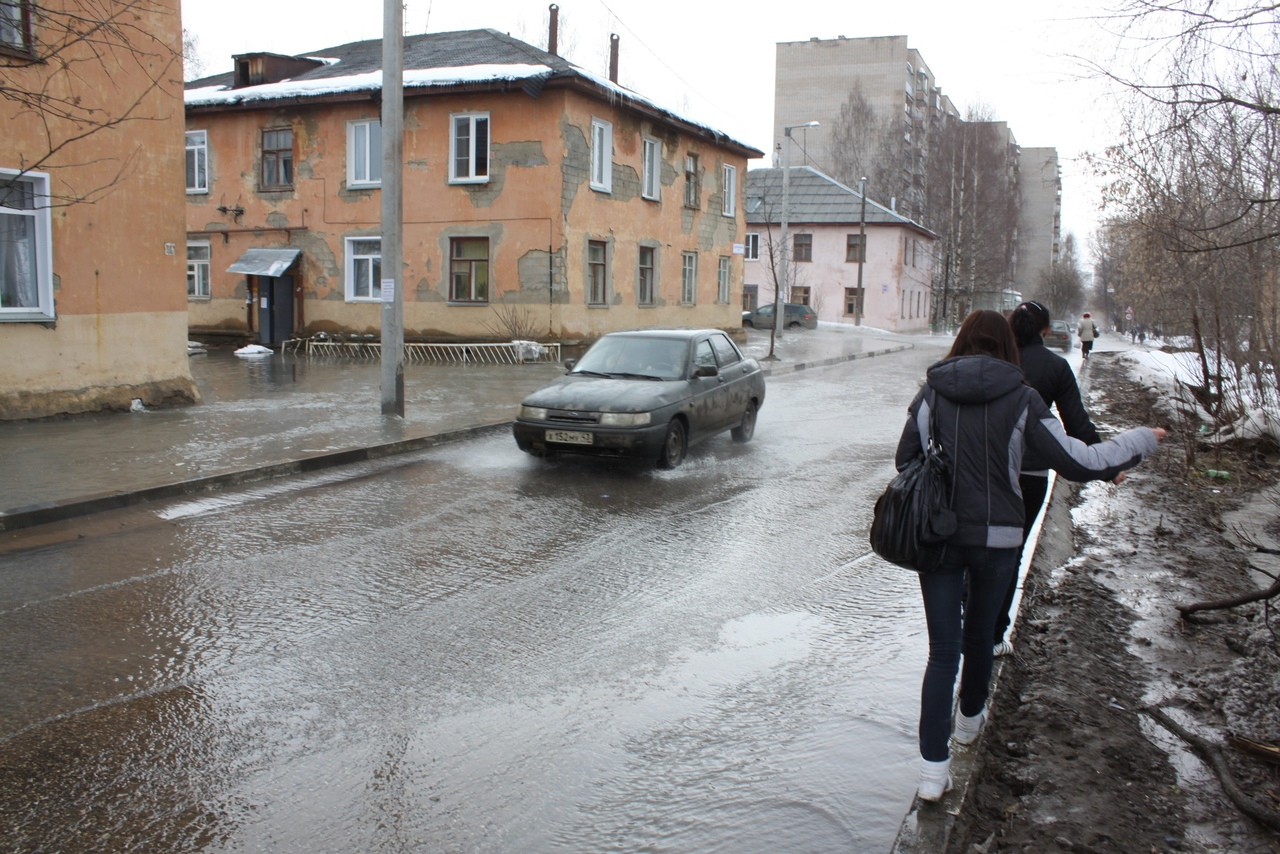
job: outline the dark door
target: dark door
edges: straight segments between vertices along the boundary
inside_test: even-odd
[[[258,288],[259,302],[258,315],[259,343],[268,346],[282,343],[292,336],[293,328],[293,276],[267,277],[263,276],[258,278]]]

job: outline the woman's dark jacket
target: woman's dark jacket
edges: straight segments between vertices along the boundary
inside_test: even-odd
[[[896,453],[896,465],[900,471],[919,453],[930,429],[930,398],[936,402],[938,438],[952,466],[951,508],[958,518],[958,531],[948,542],[961,546],[983,546],[993,548],[1017,548],[1023,541],[1024,508],[1018,481],[1025,450],[1032,450],[1053,469],[1073,481],[1106,480],[1135,465],[1158,447],[1154,433],[1144,426],[1123,432],[1113,440],[1091,446],[1069,437],[1035,390],[1024,383],[1022,371],[1014,364],[988,356],[964,356],[942,360],[928,369],[926,385],[913,400]]]
[[[1038,335],[1032,342],[1020,346],[1021,367],[1027,384],[1036,390],[1046,405],[1055,406],[1067,434],[1089,445],[1099,444],[1102,440],[1084,408],[1075,375],[1066,359],[1048,350]],[[1022,474],[1027,475],[1047,475],[1048,463],[1038,457],[1033,449],[1028,448],[1024,454]]]

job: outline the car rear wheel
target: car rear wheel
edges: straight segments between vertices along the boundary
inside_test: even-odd
[[[748,401],[739,425],[731,428],[731,436],[734,442],[744,443],[748,442],[753,438],[757,415],[757,408],[754,401]]]
[[[673,469],[680,465],[685,455],[687,445],[685,428],[682,422],[678,420],[671,420],[657,462],[658,469]]]
[[[754,323],[750,320],[743,320],[743,326],[749,328],[754,328]]]
[[[788,324],[788,329],[797,329],[801,327],[800,323],[796,321],[793,321]]]

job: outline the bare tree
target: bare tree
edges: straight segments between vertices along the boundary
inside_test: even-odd
[[[1041,271],[1036,284],[1037,288],[1034,297],[1046,305],[1054,316],[1060,317],[1076,312],[1085,306],[1085,291],[1073,234],[1068,233],[1064,239],[1059,260],[1048,269]]]
[[[203,76],[206,66],[200,55],[198,36],[184,28],[182,50],[184,80],[193,80]]]
[[[20,175],[0,180],[0,194],[26,171],[104,164],[107,160],[93,143],[95,135],[124,129],[132,123],[163,118],[149,113],[153,91],[182,84],[180,46],[166,43],[146,26],[152,16],[166,13],[167,7],[156,0],[78,0],[59,4],[40,4],[30,28],[33,35],[25,50],[0,53],[0,101],[8,107],[0,122],[37,128],[38,141],[16,152]],[[108,160],[113,165],[105,177],[80,186],[63,175],[53,186],[49,203],[58,206],[97,201],[131,172],[140,149],[135,148],[131,154]],[[117,89],[113,97],[104,97],[95,84],[103,78]]]

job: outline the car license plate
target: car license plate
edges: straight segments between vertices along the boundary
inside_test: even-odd
[[[576,431],[546,430],[545,435],[545,441],[567,444],[590,445],[593,441],[592,433]]]

